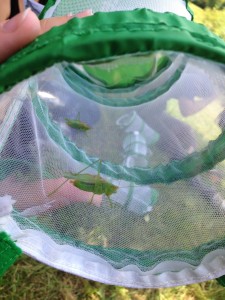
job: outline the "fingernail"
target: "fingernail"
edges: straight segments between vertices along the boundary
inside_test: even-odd
[[[72,18],[76,17],[80,18],[93,15],[93,13],[92,9],[87,9],[87,10],[77,13],[78,14],[69,13],[67,16],[72,19]]]
[[[27,16],[29,12],[32,9],[28,8],[23,12],[18,14],[3,24],[2,29],[5,32],[12,32],[16,31],[19,26],[20,26]]]
[[[88,9],[80,13],[82,14],[89,15],[93,15],[93,10],[92,9]]]

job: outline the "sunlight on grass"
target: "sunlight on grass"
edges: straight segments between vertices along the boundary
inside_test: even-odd
[[[194,130],[200,136],[202,140],[208,143],[211,139],[212,140],[216,139],[221,132],[221,130],[218,125],[215,121],[220,113],[222,112],[224,108],[222,106],[219,102],[213,101],[209,104],[203,109],[196,113],[187,117],[184,117],[181,113],[179,109],[179,107],[178,100],[174,99],[172,99],[168,101],[167,107],[167,111],[170,115],[191,126]]]
[[[222,38],[225,39],[224,21],[225,19],[225,9],[221,10],[207,8],[204,10],[195,5],[191,3],[190,6],[191,8],[194,12],[194,20],[196,23],[200,23],[205,25],[209,29],[216,34]]]

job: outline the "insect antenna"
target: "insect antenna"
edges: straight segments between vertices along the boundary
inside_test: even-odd
[[[89,202],[89,204],[92,204],[93,200],[95,194],[93,193],[91,198]]]
[[[113,201],[112,200],[108,195],[107,198],[109,202],[110,208],[113,208]]]
[[[77,112],[77,114],[75,118],[76,119],[80,121],[80,112]]]
[[[83,169],[79,172],[77,174],[83,173],[82,172],[90,167],[100,161],[102,160],[99,159],[95,161]]]
[[[99,160],[98,173],[98,177],[100,177],[100,172],[102,160],[100,158]]]
[[[72,179],[74,178],[69,178],[69,176],[65,178],[67,178],[67,179],[55,189],[46,196],[49,197],[51,196],[59,190],[68,180]],[[96,160],[98,161],[95,161],[83,169],[77,173],[70,173],[74,175],[78,175],[80,174],[87,169],[99,161],[101,160]],[[64,177],[66,175],[65,173]]]
[[[87,169],[99,161],[101,160],[99,159],[95,161],[83,169],[77,173],[71,173],[73,172],[67,173],[64,174],[68,177],[65,178],[69,177],[69,174],[75,175],[79,175],[80,174]],[[74,178],[70,178],[68,179],[72,179]]]

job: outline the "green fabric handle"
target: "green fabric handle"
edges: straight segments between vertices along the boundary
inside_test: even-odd
[[[5,232],[0,232],[0,276],[2,276],[6,271],[18,258],[22,253],[22,250],[18,247],[16,245],[11,239]]]
[[[12,87],[17,83],[51,66],[56,63],[64,61],[73,62],[90,61],[112,57],[126,54],[143,53],[160,50],[166,50],[179,51],[191,54],[218,62],[225,63],[225,42],[215,35],[202,25],[194,23],[183,18],[170,13],[158,13],[145,9],[130,11],[123,11],[104,13],[97,13],[92,16],[84,18],[74,18],[64,25],[54,28],[38,38],[28,46],[10,58],[0,66],[0,93],[4,92]]]

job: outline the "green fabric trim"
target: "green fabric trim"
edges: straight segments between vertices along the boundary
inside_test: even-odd
[[[157,250],[149,250],[143,251],[130,249],[118,248],[108,248],[100,246],[88,245],[82,242],[78,241],[74,245],[79,248],[103,257],[107,259],[115,268],[119,269],[126,266],[134,264],[134,260],[136,266],[140,268],[141,271],[147,271],[153,268],[162,262],[167,261],[178,261],[185,262],[193,266],[199,266],[204,257],[208,254],[216,249],[224,249],[225,245],[225,239],[218,241],[212,241],[201,245],[191,250],[178,249],[172,250],[168,249],[163,251]]]
[[[193,153],[182,160],[169,162],[167,165],[160,165],[152,169],[134,168],[129,168],[119,165],[115,165],[109,162],[102,162],[100,172],[117,179],[121,179],[133,182],[137,184],[170,183],[183,179],[191,178],[203,172],[210,170],[218,163],[225,159],[225,131],[223,131],[216,140],[209,142],[208,146],[202,151]],[[90,157],[82,150],[76,147],[76,145],[63,135],[60,129],[49,118],[47,107],[37,99],[33,99],[33,103],[38,117],[47,130],[49,135],[56,143],[76,160],[84,163],[88,165],[99,159],[95,157]],[[0,180],[4,179],[12,173],[21,165],[22,168],[25,165],[30,166],[32,172],[39,168],[38,166],[29,164],[28,162],[11,159],[7,159],[3,160],[0,160],[0,169],[5,171],[0,175]],[[55,178],[63,175],[63,173],[51,174],[49,169],[43,173],[44,178]],[[99,166],[97,164],[92,166],[97,170]]]
[[[109,89],[103,86],[98,85],[85,79],[76,72],[73,66],[69,66],[61,70],[63,76],[68,85],[74,90],[79,93],[91,99],[100,104],[115,107],[126,107],[143,104],[155,99],[169,90],[174,83],[178,80],[182,73],[185,66],[184,64],[179,66],[179,69],[162,85],[155,89],[149,91],[144,94],[137,97],[129,95],[129,97],[125,98],[124,95],[133,91],[135,95],[135,90],[144,83],[137,83],[134,85],[126,88],[114,89]],[[166,69],[162,69],[151,78],[145,81],[146,84],[152,81],[161,75]],[[123,98],[118,97],[117,95],[123,94]],[[107,97],[109,93],[109,97]]]
[[[190,1],[186,0],[185,0],[186,4],[186,8],[188,12],[189,12],[191,16],[191,20],[193,21],[194,17],[194,13],[190,7],[189,8],[188,2]]]
[[[57,0],[48,0],[48,1],[43,9],[40,14],[39,17],[40,20],[43,19],[47,11],[50,7],[54,6]]]
[[[84,18],[74,18],[64,25],[54,28],[38,38],[28,46],[10,58],[4,63],[0,65],[0,93],[10,89],[17,83],[49,67],[58,62],[66,61],[73,62],[89,61],[107,58],[125,54],[142,53],[160,50],[168,50],[179,51],[192,54],[200,57],[213,60],[221,63],[225,63],[225,42],[215,35],[202,25],[191,22],[181,17],[168,13],[165,14],[153,12],[146,9],[122,12],[97,13],[92,16]]]
[[[0,232],[0,276],[2,276],[6,271],[18,258],[22,253],[22,250],[18,247],[16,245],[11,239],[5,232]]]

